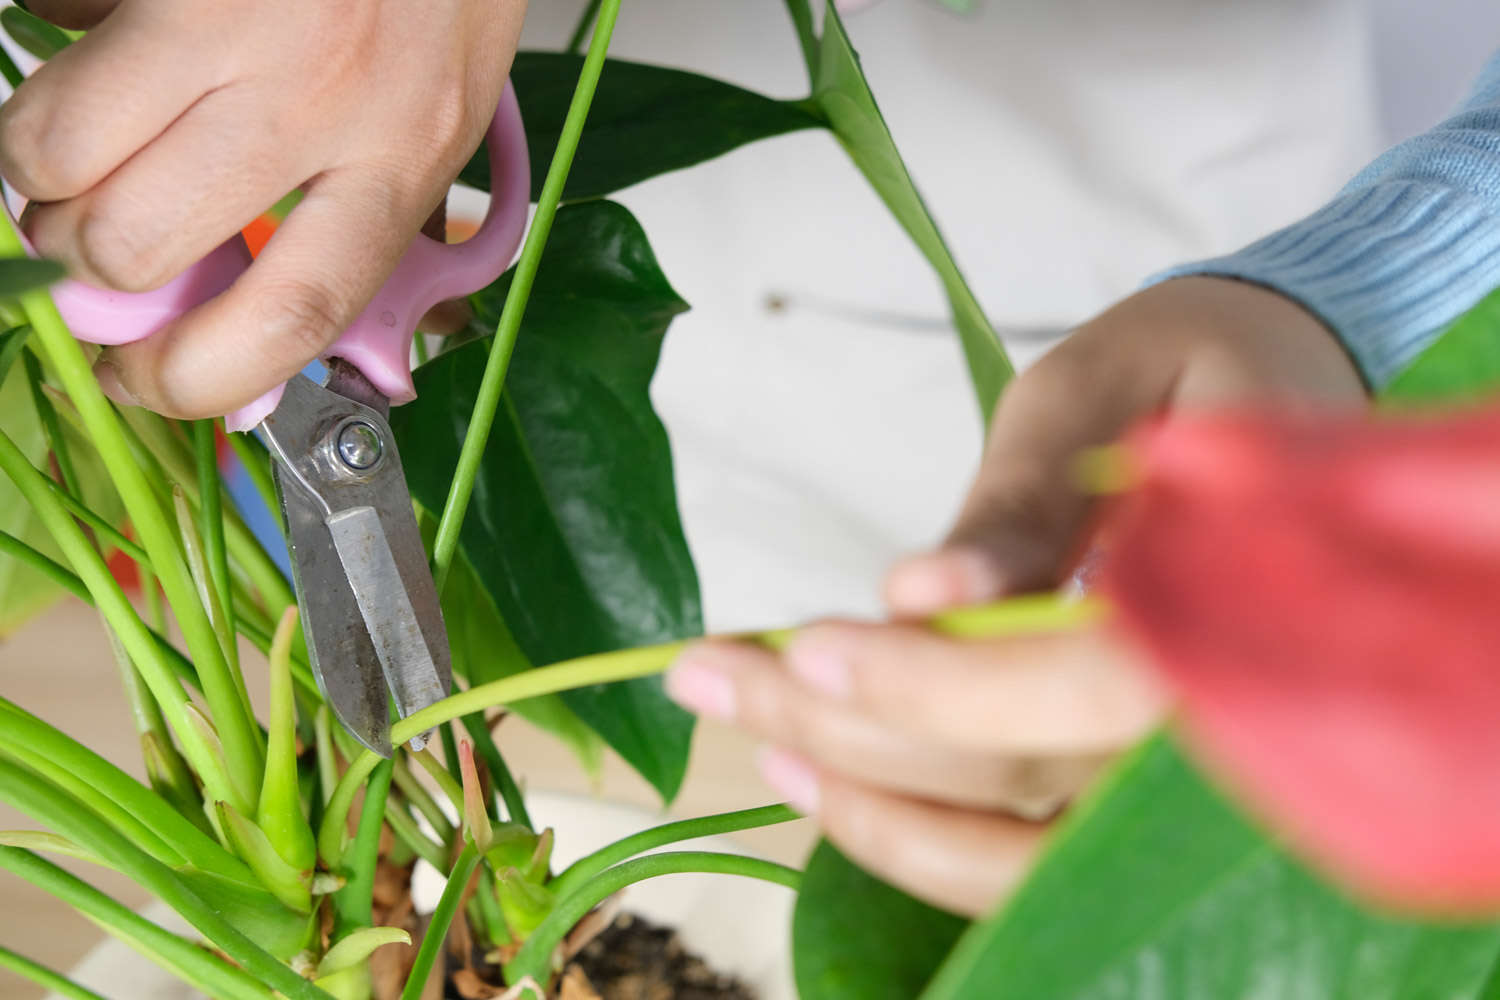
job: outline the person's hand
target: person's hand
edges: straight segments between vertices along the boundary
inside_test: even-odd
[[[667,677],[668,692],[691,710],[740,725],[769,744],[760,761],[764,775],[795,807],[815,816],[829,837],[856,861],[895,884],[935,904],[972,915],[988,910],[1025,875],[1052,818],[1108,760],[1160,723],[1170,702],[1139,655],[1105,625],[1052,635],[960,642],[910,623],[952,606],[983,602],[1063,583],[1084,541],[1091,500],[1074,486],[1076,456],[1084,449],[1112,441],[1137,420],[1157,412],[1254,403],[1287,406],[1360,407],[1366,398],[1359,376],[1338,343],[1312,316],[1273,292],[1226,280],[1195,278],[1171,281],[1134,296],[1085,325],[1014,382],[998,405],[981,468],[956,527],[940,550],[905,560],[890,573],[885,590],[895,624],[824,623],[801,631],[781,657],[758,647],[717,640],[691,646]]]
[[[180,273],[296,187],[305,195],[249,270],[232,288],[144,341],[104,351],[95,369],[110,396],[179,417],[217,416],[249,402],[301,369],[336,339],[378,290],[483,135],[499,99],[519,35],[526,0],[425,0],[415,3],[309,3],[290,0],[32,0],[29,9],[59,25],[92,29],[34,73],[0,109],[0,172],[29,200],[22,226],[41,254],[59,260],[82,282],[127,291],[151,290]]]

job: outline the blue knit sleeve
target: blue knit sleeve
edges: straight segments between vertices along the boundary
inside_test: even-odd
[[[1472,94],[1454,115],[1437,127],[1390,150],[1362,172],[1333,201],[1309,217],[1228,256],[1182,266],[1152,278],[1152,282],[1188,275],[1228,276],[1267,286],[1301,303],[1342,339],[1371,386],[1378,388],[1390,381],[1445,329],[1500,285],[1500,56],[1489,62]]]

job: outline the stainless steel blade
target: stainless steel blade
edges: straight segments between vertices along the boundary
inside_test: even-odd
[[[300,375],[288,383],[279,407],[261,425],[287,486],[313,501],[324,548],[305,564],[293,549],[309,645],[322,641],[340,654],[357,652],[337,637],[352,626],[365,636],[357,656],[339,655],[322,663],[320,682],[342,720],[349,724],[343,711],[364,720],[371,707],[371,684],[380,688],[383,705],[387,684],[403,718],[448,694],[451,682],[449,647],[435,587],[426,560],[394,438],[383,412],[383,399],[353,367],[334,361],[326,388]],[[388,717],[380,716],[379,739],[349,728],[372,750],[389,754]],[[324,607],[303,592],[331,588],[340,593],[335,606]],[[412,740],[415,749],[425,744],[425,736]]]

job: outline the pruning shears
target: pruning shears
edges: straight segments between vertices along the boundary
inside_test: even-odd
[[[474,292],[494,281],[514,256],[527,220],[530,178],[526,141],[515,91],[508,83],[487,133],[492,195],[487,215],[474,237],[450,247],[418,234],[382,290],[325,355],[328,377],[321,385],[301,374],[224,420],[231,431],[257,428],[274,459],[273,471],[290,552],[296,593],[313,674],[334,715],[359,742],[381,756],[390,756],[390,702],[403,718],[448,695],[451,682],[450,651],[438,597],[422,544],[400,458],[388,420],[389,407],[415,398],[409,358],[416,326],[426,311],[440,302]],[[251,263],[245,242],[238,234],[167,285],[145,294],[117,293],[66,280],[52,289],[59,310],[78,339],[99,344],[123,344],[149,337],[179,315],[225,290]],[[426,745],[426,733],[411,740],[414,750]]]

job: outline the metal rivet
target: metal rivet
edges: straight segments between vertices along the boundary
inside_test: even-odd
[[[362,420],[353,420],[343,426],[339,432],[337,442],[337,451],[340,458],[349,468],[358,471],[364,471],[372,468],[379,462],[382,454],[382,443],[380,434],[376,428]]]

